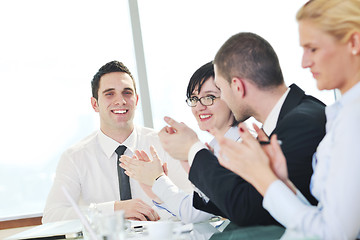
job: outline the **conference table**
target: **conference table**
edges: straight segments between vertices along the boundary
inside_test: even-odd
[[[223,220],[222,220],[192,224],[182,225],[181,229],[185,231],[178,233],[174,233],[171,239],[174,240],[210,240],[233,239],[257,239],[269,240],[280,239],[292,239],[290,238],[286,238],[285,230],[283,227],[274,225],[268,226],[260,226],[240,227],[228,220]],[[125,239],[137,239],[142,240],[151,239],[148,234],[145,227],[142,231],[134,231],[135,227],[132,227],[130,233],[128,229]],[[27,239],[23,237],[28,233],[33,233],[42,229],[46,228],[46,225],[41,225],[31,228],[27,228],[27,230],[18,234],[11,236],[9,239]],[[82,226],[81,221],[75,220],[72,225]],[[71,239],[84,239],[84,237],[79,236]],[[304,238],[296,238],[299,239],[306,239]],[[19,235],[19,238],[15,237]]]
[[[254,239],[259,240],[257,239],[269,240],[280,239],[283,235],[285,231],[284,227],[274,225],[268,226],[262,226],[240,227],[236,224],[232,223],[228,220],[221,220],[216,222],[205,222],[193,224],[189,224],[193,226],[192,227],[191,231],[186,232],[186,231],[182,234],[174,234],[172,239],[176,239],[193,240],[211,240],[234,239],[245,239],[250,240]]]
[[[260,226],[240,227],[235,224],[231,223],[221,232],[215,233],[210,237],[210,240],[234,239],[247,239],[251,240],[253,239],[260,240],[258,239],[269,240],[280,239],[283,235],[285,231],[284,227],[272,225],[268,226]]]

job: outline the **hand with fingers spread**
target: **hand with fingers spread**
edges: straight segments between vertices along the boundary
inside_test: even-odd
[[[242,142],[235,142],[217,134],[214,134],[220,145],[221,151],[220,149],[219,163],[223,166],[239,175],[249,182],[263,195],[272,182],[278,179],[274,172],[271,170],[269,158],[262,148],[258,141],[254,138],[248,130],[245,124],[240,123],[239,126]]]
[[[135,155],[137,156],[138,160],[146,162],[151,162],[151,161],[147,154],[143,151],[135,150]],[[151,153],[153,157],[154,158],[158,159],[161,162],[155,149],[154,146],[151,145],[150,148]],[[166,174],[164,175],[168,175],[168,169],[167,164],[166,162],[162,164],[163,172]]]
[[[125,219],[128,219],[142,221],[158,221],[160,218],[158,214],[153,208],[142,201],[143,200],[137,199],[129,199],[131,200],[116,201],[115,204],[114,209],[115,211],[119,210],[123,210]]]
[[[157,178],[165,173],[164,168],[153,146],[150,147],[150,152],[152,156],[152,161],[149,157],[144,151],[140,151],[136,150],[135,155],[131,158],[127,156],[122,155],[120,159],[120,166],[125,169],[125,173],[130,177],[136,180],[141,183],[145,184],[149,186],[152,186],[154,182]],[[165,169],[167,169],[166,166],[165,164]]]
[[[165,150],[174,158],[180,160],[187,161],[188,153],[190,149],[193,144],[199,141],[197,134],[190,128],[183,123],[178,122],[169,117],[164,117],[164,121],[171,126],[165,126],[159,133],[159,137],[162,145]]]

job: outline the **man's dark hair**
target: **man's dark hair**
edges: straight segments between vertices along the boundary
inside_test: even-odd
[[[230,38],[224,43],[215,56],[214,62],[220,75],[221,75],[230,83],[232,78],[235,77],[243,78],[247,79],[253,83],[260,89],[269,89],[280,85],[284,83],[283,77],[278,58],[272,46],[263,38],[253,33],[247,32],[243,32],[235,35]]]
[[[136,95],[136,85],[133,77],[131,73],[127,67],[121,62],[117,61],[111,61],[102,66],[94,76],[92,82],[91,81],[92,92],[92,96],[96,99],[98,99],[98,92],[100,84],[100,80],[102,76],[108,73],[117,72],[123,72],[128,74],[131,78],[133,82],[135,93]]]

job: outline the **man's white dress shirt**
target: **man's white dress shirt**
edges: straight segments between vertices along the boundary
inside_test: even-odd
[[[180,218],[181,221],[185,223],[192,223],[204,221],[209,219],[215,215],[193,208],[193,193],[190,194],[186,193],[180,189],[166,176],[162,176],[155,182],[152,188],[153,192],[164,202],[160,206],[165,208],[172,213]],[[239,131],[237,127],[231,127],[224,136],[235,141],[239,139]],[[208,144],[214,149],[214,154],[217,155],[219,150],[219,145],[215,138]],[[206,199],[206,195],[202,197]],[[199,193],[201,196],[202,194],[200,191]]]
[[[114,212],[114,204],[116,200],[120,201],[119,185],[117,168],[118,160],[117,155],[115,151],[119,145],[125,145],[127,148],[124,154],[131,157],[136,149],[143,150],[150,156],[150,145],[154,146],[161,159],[168,164],[169,176],[175,184],[185,191],[192,192],[193,188],[187,178],[187,174],[183,171],[180,162],[173,159],[163,150],[156,131],[152,129],[138,126],[135,126],[133,131],[129,137],[121,144],[110,138],[99,130],[84,139],[64,152],[58,164],[53,185],[50,191],[44,211],[43,216],[43,223],[77,218],[76,214],[62,191],[62,185],[66,188],[74,200],[78,203],[81,208],[86,208],[92,203],[96,204],[97,209],[106,214]],[[130,178],[130,186],[133,199],[139,198],[152,207],[152,201],[143,191],[138,182]]]
[[[360,237],[360,145],[358,141],[360,130],[360,82],[343,95],[341,99],[332,105],[326,108],[326,115],[327,119],[326,128],[326,135],[319,145],[313,159],[314,172],[310,184],[312,194],[316,197],[319,202],[317,207],[306,204],[301,196],[293,194],[285,185],[282,181],[278,180],[271,184],[264,197],[263,206],[270,212],[272,216],[287,228],[291,230],[295,230],[307,235],[315,235],[322,239],[354,239]]]

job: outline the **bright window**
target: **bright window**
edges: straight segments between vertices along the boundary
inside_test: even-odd
[[[2,141],[0,155],[0,218],[19,215],[42,213],[57,163],[62,152],[70,146],[99,128],[99,116],[92,110],[90,102],[92,77],[103,64],[116,59],[125,63],[137,78],[136,65],[133,51],[131,27],[127,1],[111,0],[92,1],[82,0],[63,0],[59,1],[39,0],[17,0],[13,1],[1,1],[0,7],[1,43],[0,47],[1,101],[3,105],[0,121],[0,129]],[[136,114],[136,122],[142,124],[141,107]]]
[[[209,0],[183,0],[179,1],[157,0],[138,0],[147,68],[154,123],[155,129],[161,129],[164,125],[163,116],[167,115],[184,122],[193,128],[206,140],[211,139],[209,135],[199,130],[196,122],[185,102],[187,84],[194,71],[207,62],[213,59],[217,51],[226,40],[236,33],[246,31],[253,32],[265,38],[273,47],[278,55],[285,79],[287,85],[295,83],[308,93],[316,96],[328,104],[334,101],[334,92],[321,92],[317,90],[315,81],[309,71],[301,68],[302,49],[300,47],[298,37],[298,27],[295,17],[297,10],[307,1],[303,0],[292,1],[284,0],[271,1],[265,0],[225,0],[221,1]]]

